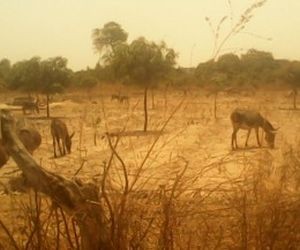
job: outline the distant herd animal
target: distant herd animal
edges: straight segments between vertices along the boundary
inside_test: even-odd
[[[265,140],[270,148],[275,148],[275,138],[278,128],[276,130],[271,123],[257,111],[248,109],[244,109],[236,108],[230,115],[233,131],[231,137],[231,147],[233,151],[239,148],[237,140],[237,134],[240,129],[247,130],[247,135],[245,143],[245,147],[248,147],[248,142],[252,129],[254,129],[258,146],[261,147],[262,145],[259,135],[259,129],[261,128],[265,134]],[[72,141],[74,134],[74,132],[70,134],[65,122],[60,119],[52,118],[50,126],[50,130],[52,137],[54,158],[58,158],[58,151],[61,157],[71,153]],[[16,133],[18,137],[23,144],[26,150],[32,155],[37,148],[41,145],[42,137],[38,130],[32,127],[28,126],[24,123],[17,123],[16,128]],[[9,158],[9,154],[7,150],[4,142],[0,139],[0,167],[6,164]],[[129,98],[128,96],[123,96],[119,95],[111,95],[111,100],[117,100],[121,103],[128,102]],[[38,102],[24,104],[23,110],[34,108],[38,113]]]
[[[121,94],[115,95],[117,94],[112,94],[111,97],[112,102],[114,100],[120,101],[118,102],[123,103],[127,103],[128,105],[129,101],[129,97],[126,95],[119,95]]]

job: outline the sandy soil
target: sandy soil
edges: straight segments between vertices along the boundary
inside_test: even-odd
[[[240,177],[245,168],[250,168],[263,160],[273,159],[274,167],[282,163],[282,153],[289,144],[296,145],[299,140],[298,136],[300,129],[300,112],[287,109],[291,106],[291,100],[286,97],[284,92],[258,92],[251,96],[244,96],[220,94],[218,101],[218,120],[213,119],[213,99],[200,92],[190,93],[185,97],[180,92],[173,92],[167,96],[167,104],[163,94],[155,93],[155,107],[153,108],[149,99],[149,130],[159,130],[181,100],[185,98],[182,106],[171,119],[145,164],[138,184],[145,184],[144,189],[156,189],[160,185],[166,185],[174,180],[185,164],[189,164],[185,176],[191,189],[202,189],[210,185],[215,185],[229,178]],[[40,130],[43,139],[41,147],[34,154],[34,158],[45,168],[68,178],[72,178],[80,167],[84,164],[76,176],[85,181],[100,181],[104,162],[107,162],[111,153],[107,140],[102,138],[105,131],[113,132],[125,129],[126,131],[143,129],[143,116],[142,95],[130,96],[130,104],[121,104],[112,100],[108,94],[101,97],[86,98],[81,100],[70,97],[63,101],[51,104],[52,116],[63,117],[67,124],[70,132],[75,131],[72,154],[55,159],[53,157],[52,139],[50,133],[50,121],[43,119],[32,119],[37,115],[29,115],[30,122]],[[230,145],[232,128],[229,118],[231,111],[237,107],[246,107],[258,109],[275,127],[280,127],[276,138],[275,149],[257,148],[256,139],[253,133],[250,137],[248,149],[233,152]],[[136,172],[152,144],[156,139],[156,135],[122,137],[118,146],[117,150],[127,165],[130,181],[136,176]],[[18,174],[16,165],[11,158],[7,165],[0,169],[0,181],[6,186],[10,177]],[[0,213],[3,217],[12,211],[11,197],[5,194],[2,187],[0,187],[1,199]],[[115,160],[116,166],[112,171],[115,186],[123,186],[122,170],[119,163]],[[239,146],[244,146],[246,131],[240,131],[238,135]],[[97,118],[101,118],[100,124],[95,128],[95,122]],[[97,130],[97,145],[94,145],[94,134]],[[22,194],[16,193],[16,199],[21,199]],[[22,116],[21,112],[14,111],[16,116]]]

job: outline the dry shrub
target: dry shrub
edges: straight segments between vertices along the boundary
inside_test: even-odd
[[[233,164],[243,162],[243,169],[238,177],[233,177],[227,173],[224,160],[220,160],[209,166],[199,164],[196,176],[189,176],[187,172],[191,159],[182,158],[178,155],[172,158],[172,172],[164,178],[155,180],[152,176],[144,177],[145,170],[151,166],[156,157],[153,149],[156,145],[158,140],[165,140],[161,135],[151,139],[151,145],[134,167],[130,165],[128,159],[122,158],[122,149],[119,145],[126,139],[120,138],[113,140],[107,135],[108,144],[112,152],[106,163],[101,165],[101,178],[98,184],[99,193],[87,196],[99,195],[99,202],[108,220],[106,225],[112,245],[117,249],[297,249],[300,239],[300,221],[298,217],[299,205],[297,190],[299,183],[299,165],[300,147],[287,146],[283,153],[283,163],[277,167],[270,151],[263,149],[259,150],[258,155],[235,154],[231,159]],[[12,227],[6,226],[8,222],[0,217],[0,233],[2,248],[7,249],[80,249],[80,234],[73,217],[64,213],[57,204],[53,204],[49,199],[31,190],[27,197],[27,201],[16,204],[21,212],[15,215],[18,219],[18,223]],[[219,173],[223,178],[223,182],[204,184],[207,172]],[[163,152],[165,148],[161,147],[158,151]],[[81,185],[80,181],[76,180],[77,185]],[[95,202],[95,210],[99,204]]]
[[[272,156],[268,150],[261,150],[257,163],[248,159],[244,159],[244,169],[239,177],[234,179],[229,177],[224,182],[193,188],[196,180],[185,175],[189,165],[189,160],[178,157],[175,161],[176,172],[162,183],[151,188],[147,183],[148,179],[142,179],[141,175],[129,176],[129,169],[117,151],[118,140],[112,145],[112,158],[117,158],[106,163],[100,191],[101,202],[105,208],[109,222],[108,226],[111,240],[116,249],[297,249],[300,242],[300,222],[298,214],[300,204],[297,195],[297,190],[294,184],[298,181],[299,171],[298,150],[290,148],[284,152],[284,163],[277,167],[272,161]],[[46,198],[33,191],[27,195],[27,200],[18,203],[21,213],[18,214],[18,227],[0,235],[3,240],[2,246],[6,249],[14,248],[14,244],[20,249],[79,249],[80,243],[80,236],[72,218],[64,214],[63,210]],[[118,170],[120,179],[116,182],[116,176],[110,174],[114,167]],[[204,174],[196,178],[205,178]],[[212,169],[220,166],[216,164]],[[3,229],[5,224],[1,220]]]
[[[11,207],[14,211],[13,218],[10,218],[10,222],[14,221],[14,223],[9,223],[8,218],[0,218],[2,232],[0,234],[0,238],[3,243],[3,249],[72,249],[79,249],[80,236],[78,234],[78,228],[72,218],[68,218],[60,207],[53,203],[46,197],[32,190],[25,195],[14,193],[10,193],[10,198],[15,209]],[[5,225],[10,225],[9,227]]]

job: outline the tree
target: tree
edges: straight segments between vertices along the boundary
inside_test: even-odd
[[[167,47],[165,43],[156,44],[156,43],[148,41],[142,37],[132,41],[131,45],[121,44],[115,47],[114,54],[109,61],[109,64],[118,79],[119,79],[125,83],[132,82],[144,86],[144,131],[147,131],[148,125],[148,97],[148,89],[160,80],[164,79],[168,73],[172,70],[176,62],[176,54],[174,50]]]
[[[20,89],[29,93],[37,91],[41,80],[41,74],[40,69],[41,59],[38,57],[33,57],[33,58],[15,63],[12,67],[9,74],[9,86],[13,89]]]
[[[286,74],[284,76],[285,79],[290,86],[292,90],[293,102],[293,108],[296,109],[297,109],[297,100],[298,92],[300,85],[300,62],[298,61],[293,61],[295,62],[291,62],[288,67],[287,70]]]
[[[121,25],[115,22],[108,22],[100,29],[98,28],[94,29],[92,34],[93,44],[100,57],[106,60],[108,60],[110,56],[114,53],[115,48],[119,43],[123,43],[127,41],[128,34],[122,29]]]
[[[7,59],[2,59],[0,62],[0,80],[3,80],[7,85],[8,81],[8,77],[10,73],[11,68],[11,64],[9,60]]]
[[[214,74],[216,66],[215,68],[215,64],[214,60],[209,60],[209,61],[201,63],[200,62],[196,68],[195,73],[196,77],[200,82],[200,84],[206,84],[209,80],[212,74]]]
[[[49,100],[51,94],[62,92],[63,90],[69,82],[70,78],[71,72],[72,71],[67,68],[67,59],[66,59],[62,57],[55,57],[41,62],[41,81],[38,89],[44,94],[46,95],[47,105],[47,116],[49,119],[50,115]]]
[[[233,79],[236,74],[240,72],[241,68],[241,64],[240,60],[238,56],[232,53],[228,53],[223,55],[218,58],[217,64],[216,66],[218,71],[223,73],[227,75],[229,79]]]
[[[40,92],[47,95],[47,117],[50,117],[49,102],[49,95],[54,93],[61,92],[66,85],[69,81],[71,71],[67,67],[67,59],[60,57],[51,58],[43,61],[38,57],[33,57],[33,58],[15,63],[12,67],[9,74],[9,86],[13,89],[20,89],[29,93],[34,92]]]
[[[214,106],[213,108],[214,118],[217,119],[217,98],[219,93],[225,90],[225,89],[234,76],[234,73],[238,70],[239,66],[239,58],[232,54],[228,54],[220,57],[217,62],[210,60],[204,63],[199,64],[196,69],[196,74],[201,83],[205,85],[209,92],[208,96],[214,96]]]
[[[268,0],[259,0],[254,3],[252,3],[249,7],[244,10],[237,20],[234,20],[233,15],[232,7],[231,5],[231,1],[227,1],[231,11],[230,15],[223,16],[220,20],[217,25],[213,25],[209,17],[206,17],[205,20],[208,24],[213,34],[214,42],[214,46],[211,60],[209,61],[215,62],[217,61],[226,43],[235,36],[240,33],[244,31],[248,23],[253,19],[254,15],[254,11],[263,6]],[[221,81],[216,81],[212,79],[209,79],[210,83],[218,83],[213,86],[212,91],[215,97],[214,108],[215,112],[216,112],[216,103],[217,93],[224,90],[223,87],[225,86],[224,77],[224,71],[221,77],[216,77],[222,79]],[[224,24],[229,18],[231,21],[231,26],[227,32],[222,35],[222,29]],[[226,78],[228,78],[228,72],[226,72]],[[216,113],[213,115],[217,117]],[[230,59],[233,59],[232,55]],[[212,66],[216,66],[213,64],[212,62]],[[222,62],[222,57],[221,60]],[[206,66],[208,65],[203,65]]]
[[[271,71],[275,69],[277,65],[273,57],[272,53],[263,51],[259,51],[254,49],[249,49],[246,54],[242,54],[241,57],[241,61],[243,70],[246,74],[248,78],[249,78],[253,81],[254,80],[262,80],[262,79],[265,75],[269,75],[271,74],[266,74],[267,72],[271,70]]]

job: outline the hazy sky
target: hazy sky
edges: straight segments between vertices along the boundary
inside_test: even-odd
[[[98,58],[93,49],[91,37],[91,33],[94,28],[100,28],[109,21],[117,21],[129,34],[129,41],[141,36],[157,42],[164,40],[168,46],[173,48],[179,53],[178,64],[182,66],[193,66],[202,61],[210,59],[213,47],[213,38],[208,25],[205,21],[206,16],[210,17],[215,24],[225,15],[229,15],[228,0],[80,0],[0,0],[0,29],[1,33],[0,48],[0,58],[9,58],[13,63],[19,60],[28,59],[34,56],[39,56],[44,59],[49,57],[60,56],[66,57],[69,61],[68,66],[75,70],[83,69],[87,66],[94,67]],[[300,60],[300,0],[268,0],[266,4],[255,12],[255,16],[247,27],[246,31],[264,37],[272,37],[271,41],[243,33],[236,36],[226,44],[226,53],[239,48],[245,51],[250,48],[269,51],[277,58],[284,58]],[[243,10],[256,0],[231,0],[233,8],[233,14],[236,21]],[[225,33],[230,24],[229,18],[222,32]]]

